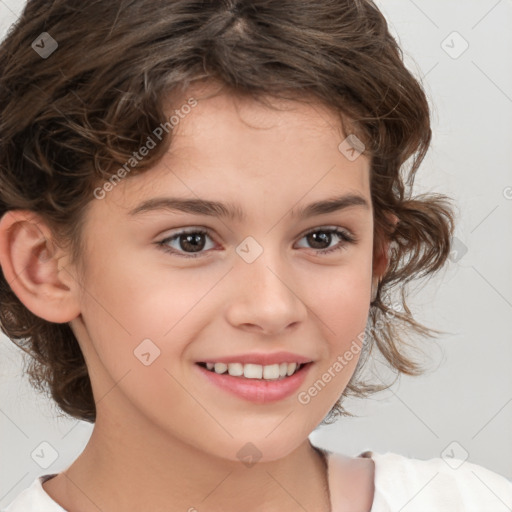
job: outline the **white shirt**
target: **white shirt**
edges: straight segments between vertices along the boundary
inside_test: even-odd
[[[426,460],[413,459],[391,452],[381,454],[366,450],[357,457],[372,458],[375,464],[375,491],[373,504],[370,512],[510,512],[512,508],[512,481],[479,465],[465,461],[457,469],[453,469],[458,463],[456,459],[450,459],[450,466],[441,458]],[[28,488],[24,490],[1,512],[68,512],[51,498],[42,487],[42,483],[56,474],[40,475]],[[342,462],[340,455],[327,450],[321,450],[327,455],[328,473],[332,512],[336,512],[338,497],[336,482],[340,481]]]

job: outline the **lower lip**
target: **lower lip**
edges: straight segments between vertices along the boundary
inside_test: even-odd
[[[237,377],[227,374],[218,374],[207,369],[197,364],[194,365],[210,382],[227,391],[243,399],[256,403],[264,404],[281,400],[288,397],[298,390],[303,383],[310,368],[313,363],[306,363],[300,370],[289,377],[279,380],[250,379],[243,377]]]

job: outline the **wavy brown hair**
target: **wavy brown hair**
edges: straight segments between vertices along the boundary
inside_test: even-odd
[[[390,385],[362,380],[360,373],[373,347],[377,348],[397,374],[419,375],[425,369],[406,352],[411,334],[433,337],[441,332],[418,324],[406,304],[406,285],[410,280],[434,274],[447,262],[454,225],[450,199],[438,194],[411,195],[415,175],[431,142],[430,109],[422,84],[404,67],[402,51],[390,33],[385,18],[371,0],[87,0],[30,0],[0,46],[0,216],[11,210],[26,209],[35,212],[50,226],[58,244],[71,250],[72,262],[79,266],[83,252],[82,222],[96,186],[100,186],[142,146],[158,125],[167,122],[166,105],[181,106],[177,103],[192,82],[216,81],[232,93],[260,101],[273,97],[300,100],[312,98],[339,114],[341,123],[366,144],[365,154],[371,158],[370,186],[374,212],[374,251],[385,239],[390,240],[390,262],[371,305],[363,353],[347,388],[324,421],[350,414],[341,404],[346,395],[367,396]],[[0,320],[2,331],[29,356],[26,371],[34,388],[49,392],[62,411],[78,419],[95,422],[96,410],[86,364],[70,325],[49,322],[32,314],[12,291],[2,272],[0,279]],[[154,166],[170,147],[173,133],[169,131],[152,151],[130,171],[136,175]],[[45,31],[59,44],[52,54],[43,58],[30,46]],[[400,307],[391,307],[387,298],[395,289],[400,291]],[[396,228],[386,216],[386,211],[400,218]]]

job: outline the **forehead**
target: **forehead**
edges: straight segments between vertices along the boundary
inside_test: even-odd
[[[173,131],[174,139],[172,145],[175,152],[195,140],[200,147],[204,142],[214,140],[217,144],[221,140],[244,142],[246,147],[255,146],[260,140],[267,142],[267,147],[259,149],[262,151],[276,145],[290,146],[295,145],[295,151],[301,151],[297,143],[304,142],[307,148],[309,140],[319,149],[323,141],[327,145],[343,140],[345,136],[342,129],[340,115],[333,109],[328,107],[308,93],[294,99],[286,99],[267,96],[261,96],[257,99],[246,95],[235,94],[229,90],[219,89],[211,85],[196,85],[190,88],[179,100],[174,100],[174,107],[185,104],[191,97],[197,101],[197,105],[187,114],[183,116]],[[275,143],[268,147],[270,141]],[[232,151],[237,148],[233,144]]]
[[[369,160],[362,154],[352,162],[338,148],[346,137],[342,129],[340,117],[337,112],[310,98],[304,97],[300,101],[266,98],[275,109],[247,97],[241,97],[204,85],[189,88],[179,101],[174,100],[166,113],[170,115],[193,98],[197,103],[193,108],[183,109],[177,123],[172,130],[171,148],[154,168],[124,180],[110,195],[108,199],[117,198],[116,203],[131,210],[143,200],[171,191],[173,196],[219,199],[219,193],[240,205],[239,211],[243,214],[243,203],[251,192],[267,199],[273,197],[301,208],[302,204],[350,192],[369,197]]]

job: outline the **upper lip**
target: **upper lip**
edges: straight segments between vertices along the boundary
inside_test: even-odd
[[[300,364],[312,362],[313,359],[289,352],[278,352],[274,353],[258,353],[234,355],[226,357],[210,358],[197,362],[210,363],[223,363],[227,364],[231,363],[254,364],[264,365],[280,364],[285,362],[290,363],[295,362]]]

